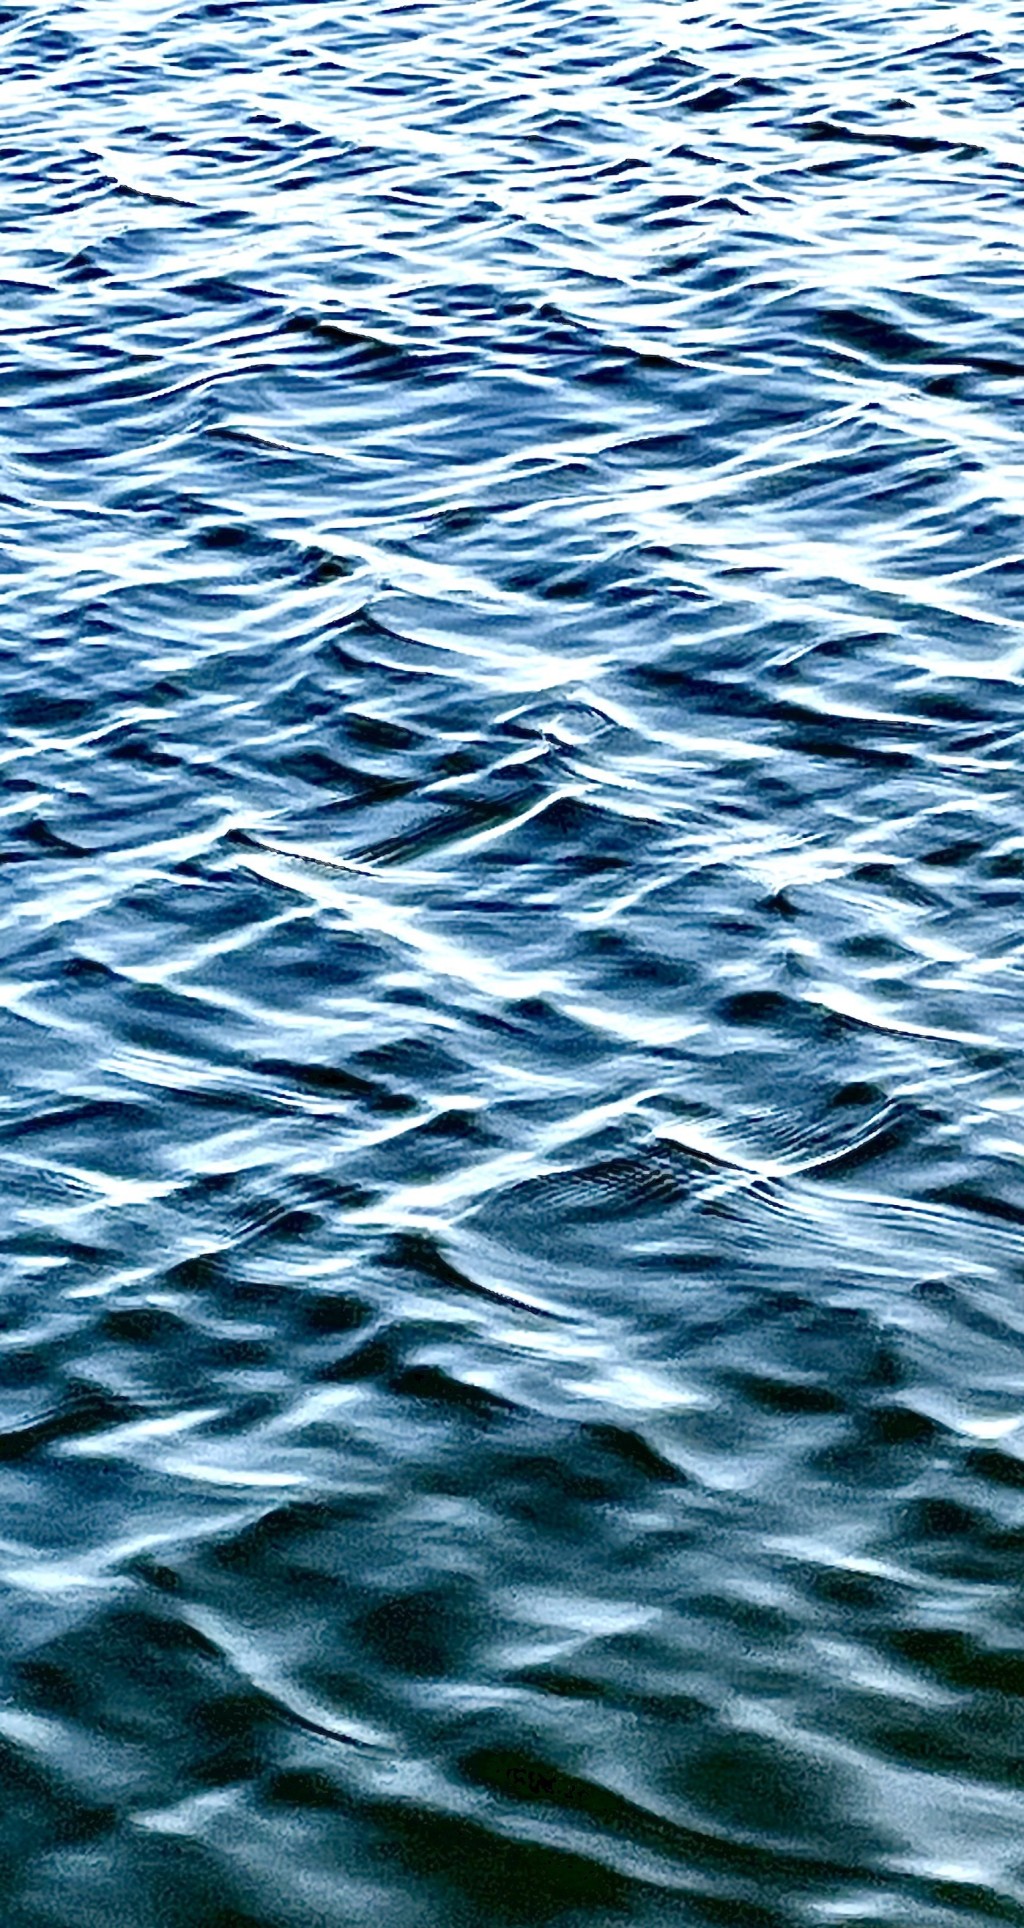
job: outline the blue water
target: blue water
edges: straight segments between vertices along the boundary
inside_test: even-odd
[[[700,4],[567,0],[113,5],[12,5],[0,29],[0,718],[0,1244],[0,1916],[5,1928],[941,1928],[1024,1921],[1024,541],[1024,15],[1013,5]]]

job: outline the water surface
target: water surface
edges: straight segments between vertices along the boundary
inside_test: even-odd
[[[2,353],[0,1229],[0,1892],[5,1928],[819,1928],[1024,1923],[1024,1224],[1022,678],[1024,22],[1012,5],[661,5],[609,0],[111,5],[8,7],[0,39]]]

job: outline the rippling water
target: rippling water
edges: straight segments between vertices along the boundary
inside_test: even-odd
[[[1024,19],[1018,7],[757,0],[734,15],[653,0],[184,4],[8,6],[2,15],[2,868],[0,1476],[0,1890],[5,1928],[771,1928],[1024,1921],[1024,1221],[1022,679]]]

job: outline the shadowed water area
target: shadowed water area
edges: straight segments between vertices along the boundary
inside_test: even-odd
[[[0,943],[0,1914],[5,1928],[942,1928],[1024,1922],[1024,783],[1024,415],[1024,17],[1014,5],[682,4],[571,0],[109,5],[6,7],[0,27]]]

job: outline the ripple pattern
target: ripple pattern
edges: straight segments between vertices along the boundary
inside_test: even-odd
[[[0,1913],[9,1928],[967,1928],[1024,1921],[1024,941],[1023,16],[1008,0],[693,4],[629,0],[142,0],[27,1],[0,13],[0,724],[0,1772]]]

